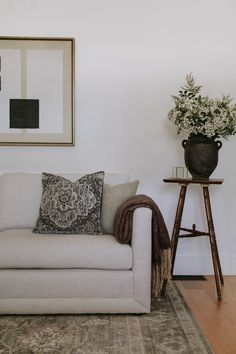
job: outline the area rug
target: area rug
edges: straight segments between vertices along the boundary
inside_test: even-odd
[[[174,283],[169,282],[166,296],[155,299],[152,303],[152,309],[149,314],[139,315],[29,315],[4,315],[0,316],[0,354],[11,354],[18,353],[23,354],[34,353],[41,354],[45,353],[60,354],[179,354],[198,354],[213,353],[195,321],[182,296]]]

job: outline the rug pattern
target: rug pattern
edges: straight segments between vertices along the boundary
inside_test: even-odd
[[[207,354],[213,353],[191,314],[191,313],[174,283],[169,283],[166,297],[153,300],[152,305],[152,310],[149,314],[141,315],[30,315],[0,315],[0,354],[28,354],[32,353],[43,354],[47,353],[56,354],[192,354]]]

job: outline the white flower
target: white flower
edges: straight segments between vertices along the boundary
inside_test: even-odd
[[[177,133],[184,132],[190,134],[201,134],[210,138],[213,137],[226,137],[230,135],[234,135],[236,132],[236,105],[231,103],[232,99],[228,96],[223,95],[222,98],[211,99],[207,96],[201,96],[200,91],[202,86],[197,86],[192,75],[191,74],[186,76],[186,83],[179,92],[179,96],[172,96],[175,104],[175,107],[171,109],[168,115],[169,120],[173,122],[177,127]]]

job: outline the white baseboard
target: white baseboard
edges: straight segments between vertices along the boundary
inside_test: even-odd
[[[202,257],[196,256],[181,256],[176,256],[174,271],[173,274],[180,275],[209,275],[214,274],[213,269],[213,265],[212,261],[211,256],[200,256]],[[236,256],[221,256],[220,259],[223,275],[236,275]]]

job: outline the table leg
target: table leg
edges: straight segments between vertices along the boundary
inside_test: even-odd
[[[221,300],[221,296],[220,281],[223,286],[224,282],[219,255],[218,250],[215,233],[213,221],[211,208],[210,197],[209,193],[208,186],[203,186],[203,191],[205,207],[206,214],[208,225],[210,243],[212,256],[213,266],[214,270],[216,287],[218,299]]]
[[[176,252],[177,250],[178,240],[180,229],[183,211],[186,193],[187,187],[187,185],[181,185],[181,186],[178,203],[173,230],[172,234],[171,243],[171,275],[173,275],[174,266],[175,262]]]

